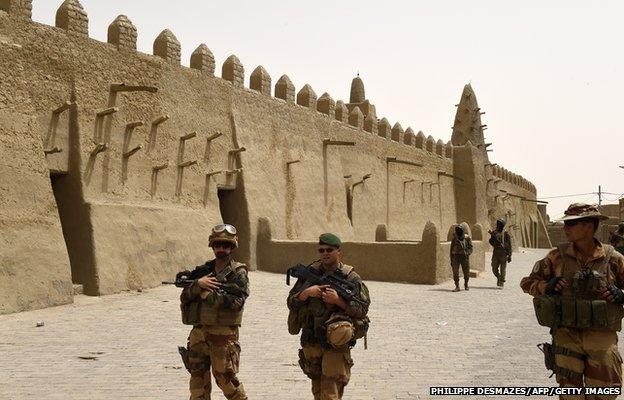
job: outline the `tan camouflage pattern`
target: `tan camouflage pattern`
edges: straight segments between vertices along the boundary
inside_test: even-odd
[[[617,345],[618,340],[616,331],[602,331],[560,327],[553,332],[553,344],[587,356],[586,360],[560,354],[555,354],[555,361],[558,367],[565,368],[584,375],[584,383],[557,373],[557,382],[564,387],[598,386],[603,387],[622,385],[622,359],[619,353]],[[557,276],[563,276],[569,279],[573,274],[581,269],[592,269],[605,273],[607,281],[621,288],[624,284],[624,257],[616,252],[613,252],[607,266],[605,263],[605,246],[596,240],[596,247],[592,255],[586,258],[570,243],[565,250],[565,254],[570,256],[574,259],[566,261],[562,259],[559,249],[552,249],[545,258],[536,262],[530,275],[521,280],[520,285],[523,291],[534,296],[544,295],[547,284],[550,279]],[[617,396],[561,396],[562,399],[613,399]],[[571,296],[571,288],[566,288],[563,294]]]
[[[581,359],[561,354],[555,354],[556,365],[584,375],[584,383],[558,373],[555,378],[561,387],[618,387],[622,385],[622,359],[619,353],[617,333],[613,331],[602,331],[565,328],[558,328],[553,335],[553,344],[586,355],[586,361]],[[582,399],[602,400],[615,399],[616,395],[587,396],[581,395],[579,396],[560,396],[561,399],[571,400]]]
[[[191,369],[190,385],[190,400],[211,400],[211,369],[217,385],[228,400],[248,400],[243,386],[237,378],[237,374],[239,370],[240,350],[238,327],[200,326],[192,328],[188,341],[189,357]]]
[[[348,383],[350,379],[350,373],[353,362],[349,348],[335,349],[326,349],[318,345],[308,345],[303,347],[300,351],[300,364],[305,374],[311,379],[312,385],[312,392],[315,400],[337,400],[342,399],[344,388]]]
[[[353,338],[355,334],[355,329],[352,323],[347,321],[340,321],[329,324],[327,328],[327,340],[331,346],[335,348],[339,348],[347,346]]]

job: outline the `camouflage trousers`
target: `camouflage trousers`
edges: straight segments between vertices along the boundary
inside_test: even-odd
[[[451,254],[451,265],[453,273],[453,278],[456,286],[459,285],[459,268],[461,264],[461,266],[465,284],[468,284],[469,278],[469,272],[470,268],[469,263],[469,256],[460,254]]]
[[[238,340],[238,327],[200,326],[193,328],[188,339],[188,345],[190,377],[190,400],[211,400],[211,368],[217,385],[222,391],[225,397],[230,400],[248,400],[243,386],[238,379],[237,375],[239,368],[240,346]]]
[[[622,359],[619,353],[617,332],[611,331],[604,331],[558,328],[553,335],[553,345],[566,349],[563,354],[556,352],[555,357],[555,362],[557,366],[556,378],[561,387],[622,387]],[[560,397],[560,399],[573,400],[599,400],[616,399],[615,395],[569,395]]]
[[[507,253],[499,251],[494,251],[492,255],[491,263],[493,275],[497,277],[497,283],[500,287],[505,281],[506,273],[507,257]]]
[[[342,399],[344,388],[348,383],[350,378],[350,372],[353,362],[350,353],[350,349],[346,347],[338,349],[332,348],[328,349],[324,348],[319,345],[305,345],[299,352],[299,362],[304,372],[312,380],[312,392],[314,396],[314,400],[337,400]]]

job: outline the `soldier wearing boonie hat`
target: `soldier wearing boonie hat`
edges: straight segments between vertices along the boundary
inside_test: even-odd
[[[184,324],[194,325],[189,335],[187,349],[183,353],[184,363],[191,375],[189,387],[191,400],[206,400],[211,398],[211,369],[217,385],[228,400],[248,400],[244,388],[237,376],[240,357],[239,330],[242,320],[244,303],[249,294],[247,270],[247,266],[234,260],[231,254],[234,249],[238,247],[237,229],[231,224],[219,224],[212,228],[208,241],[215,254],[215,259],[195,268],[190,274],[190,278],[195,280],[193,284],[182,291],[181,298],[182,319]]]
[[[301,330],[301,348],[299,352],[299,363],[303,371],[312,380],[312,392],[315,400],[326,399],[341,399],[344,391],[344,387],[348,384],[353,363],[349,349],[356,344],[356,340],[366,334],[369,321],[367,316],[370,300],[367,287],[352,266],[340,262],[340,248],[342,244],[339,237],[331,233],[325,233],[319,236],[318,247],[320,260],[309,266],[320,276],[327,273],[341,279],[349,281],[359,287],[357,299],[348,301],[339,296],[337,292],[328,285],[312,285],[303,278],[298,280],[290,292],[287,301],[290,312],[296,314],[299,325],[297,331]]]
[[[530,275],[522,279],[520,285],[525,292],[534,296],[534,305],[539,324],[551,328],[552,344],[544,343],[542,350],[554,363],[550,367],[556,375],[557,382],[563,387],[622,387],[622,359],[619,353],[617,333],[621,328],[624,298],[624,256],[616,252],[612,246],[600,243],[594,236],[600,221],[607,219],[596,206],[580,203],[575,203],[569,206],[562,219],[567,242],[559,245],[544,258],[535,264]],[[599,399],[616,399],[616,395],[603,395]],[[560,396],[563,400],[579,397]]]

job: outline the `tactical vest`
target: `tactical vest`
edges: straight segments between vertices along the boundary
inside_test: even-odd
[[[218,304],[214,300],[214,296],[210,295],[207,299],[202,299],[198,296],[189,302],[181,304],[182,323],[188,325],[203,325],[240,326],[242,322],[243,310],[236,310],[225,308]],[[231,264],[218,274],[218,278],[223,275],[220,281],[227,282],[232,281],[236,273],[241,269],[247,269],[246,265],[232,260]]]
[[[621,331],[621,323],[624,313],[622,305],[605,301],[599,297],[599,291],[609,285],[614,283],[614,277],[609,269],[609,262],[614,250],[612,246],[604,245],[605,255],[602,259],[593,260],[583,268],[574,257],[565,253],[570,244],[563,244],[558,246],[559,252],[563,262],[562,277],[568,281],[571,285],[562,291],[561,295],[549,296],[536,296],[533,300],[536,316],[540,325],[552,328],[562,327],[608,331]]]

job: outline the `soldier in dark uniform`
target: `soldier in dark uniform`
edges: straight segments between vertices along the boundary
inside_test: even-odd
[[[490,231],[490,237],[489,242],[493,249],[491,264],[493,273],[497,278],[497,287],[498,285],[501,289],[504,285],[506,274],[506,267],[508,262],[511,262],[512,248],[511,237],[509,233],[504,230],[505,225],[505,221],[499,218],[496,222],[496,228],[494,231]]]
[[[624,223],[620,223],[616,232],[612,233],[610,240],[611,245],[614,246],[615,249],[622,254],[624,254]]]
[[[473,247],[471,239],[464,231],[464,229],[461,224],[455,225],[455,233],[451,241],[450,252],[450,258],[455,286],[454,292],[460,291],[459,282],[459,268],[461,264],[464,281],[465,290],[469,290],[469,273],[470,269],[469,262],[469,257],[472,253]]]

